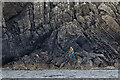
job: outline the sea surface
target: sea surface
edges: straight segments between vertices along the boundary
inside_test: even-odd
[[[0,71],[1,76],[0,74],[1,77],[2,75],[2,78],[118,78],[118,69],[112,67],[108,67],[106,68],[94,68],[87,70],[78,70],[78,69],[76,70],[72,69],[74,70],[70,69],[59,69],[61,70],[57,69],[42,69],[40,70],[41,69],[35,70],[15,70],[7,69],[3,69],[2,72]]]

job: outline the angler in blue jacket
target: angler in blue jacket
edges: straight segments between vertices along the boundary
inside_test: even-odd
[[[69,55],[72,60],[72,58],[75,59],[74,50],[71,46],[70,48]]]

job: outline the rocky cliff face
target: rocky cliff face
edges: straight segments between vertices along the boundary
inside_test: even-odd
[[[82,65],[89,66],[115,65],[118,63],[118,59],[120,58],[120,3],[85,3],[87,4],[71,2],[69,3],[65,2],[67,3],[58,2],[60,3],[52,2],[44,2],[38,3],[39,2],[35,3],[4,3],[3,12],[4,17],[3,20],[3,50],[2,59],[3,65],[7,64],[8,63],[14,67],[17,65],[24,65],[24,67],[28,67],[26,66],[29,65],[35,66],[35,64],[47,65],[59,67],[63,67],[68,65],[70,64],[74,65],[78,67]],[[74,49],[76,54],[75,53],[76,59],[74,60],[70,60],[68,54],[69,48],[71,45]],[[14,61],[16,62],[11,62]]]

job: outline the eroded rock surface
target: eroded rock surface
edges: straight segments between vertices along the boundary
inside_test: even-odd
[[[3,14],[4,15],[3,22],[3,47],[2,45],[3,49],[2,59],[3,65],[7,64],[8,63],[14,67],[17,65],[22,65],[26,67],[29,65],[33,65],[38,64],[45,66],[54,67],[64,67],[69,65],[73,65],[76,67],[83,66],[81,65],[90,66],[116,65],[120,56],[120,11],[119,7],[120,3],[85,3],[87,4],[79,3],[61,3],[63,2],[55,3],[49,3],[41,2],[39,3],[4,3]],[[68,54],[69,48],[71,45],[74,49],[76,54],[75,53],[76,59],[74,60],[70,60]]]

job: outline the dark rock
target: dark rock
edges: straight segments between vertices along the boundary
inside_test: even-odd
[[[12,17],[16,15],[21,11],[23,10],[23,8],[28,4],[24,3],[18,3],[12,2],[14,3],[5,3],[4,6],[3,11],[4,17],[6,21],[10,19]],[[12,8],[12,9],[11,10],[11,8]]]
[[[115,14],[111,8],[103,3],[101,3],[98,8],[98,9],[102,10],[106,12],[111,16],[115,17]]]
[[[118,13],[120,14],[120,2],[117,6]]]
[[[120,29],[119,31],[120,27],[119,25],[111,16],[107,15],[104,15],[106,16],[102,16],[103,20],[105,21],[108,26],[107,28],[106,26],[106,30],[110,33],[108,34],[113,35],[116,36],[114,38],[118,40],[120,39],[119,36],[120,38]],[[104,25],[104,27],[105,27],[105,26]],[[119,44],[119,41],[118,42]]]
[[[103,61],[99,58],[97,58],[93,60],[93,62],[95,66],[99,66],[99,68],[102,64],[103,66]]]
[[[25,65],[33,65],[34,64],[32,60],[29,56],[25,55],[22,59],[22,61],[23,61]]]
[[[77,19],[79,22],[84,24],[85,22],[84,18],[82,16],[76,15],[77,17]]]
[[[52,61],[52,62],[55,66],[59,67],[65,65],[63,63],[65,62],[65,58],[61,57],[55,57]]]
[[[3,26],[2,35],[2,43],[3,41],[2,50],[2,61],[3,65],[4,65],[10,62],[12,63],[11,65],[17,64],[15,63],[21,64],[23,63],[18,63],[22,61],[23,61],[25,65],[37,64],[44,65],[49,65],[49,67],[63,67],[70,64],[73,66],[77,66],[78,67],[83,65],[90,66],[96,65],[98,66],[105,65],[109,65],[117,63],[117,59],[119,58],[120,49],[120,21],[119,16],[120,18],[119,11],[120,13],[119,7],[119,3],[85,3],[87,4],[81,3],[72,3],[74,2],[66,3],[54,3],[56,2],[50,3],[43,2],[37,3],[19,3],[15,2],[17,3],[4,3],[3,12],[3,21],[2,28]],[[73,47],[76,54],[75,55],[75,59],[70,59],[69,52],[70,47]],[[12,61],[16,61],[13,64]]]
[[[89,45],[89,43],[87,39],[83,36],[80,36],[79,39],[78,37],[76,41],[81,48],[89,52],[91,49]]]

